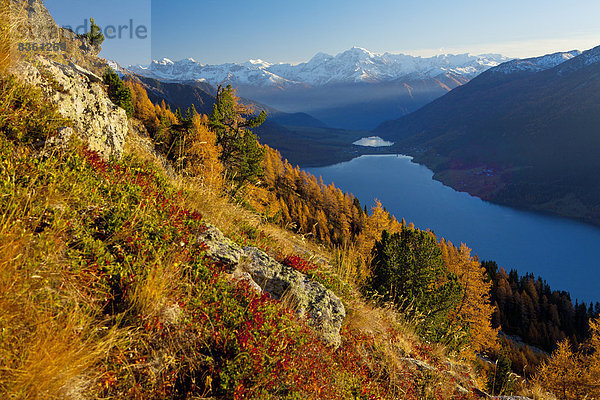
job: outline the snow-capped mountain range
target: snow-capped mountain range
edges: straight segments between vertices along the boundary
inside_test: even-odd
[[[475,56],[470,54],[448,55],[440,55],[426,58],[402,54],[376,54],[360,47],[355,47],[334,56],[318,52],[310,61],[298,64],[274,64],[260,60],[253,60],[243,63],[230,63],[219,65],[204,65],[191,58],[175,62],[168,59],[153,61],[150,66],[131,66],[127,69],[134,73],[161,80],[172,81],[203,81],[215,85],[225,82],[238,85],[261,87],[325,86],[330,84],[351,83],[376,83],[392,81],[400,79],[405,80],[429,79],[444,75],[457,75],[470,79],[487,70],[511,59],[497,54],[491,54]]]
[[[582,51],[577,50],[566,52],[560,52],[532,58],[524,59],[517,59],[506,62],[490,70],[491,71],[508,74],[519,72],[538,72],[553,68],[569,60],[582,54]]]

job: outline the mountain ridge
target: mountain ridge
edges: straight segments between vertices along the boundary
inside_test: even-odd
[[[324,53],[318,53],[306,62],[292,65],[283,63],[275,64],[259,59],[254,59],[241,63],[229,63],[218,65],[207,65],[190,58],[175,62],[169,59],[155,60],[148,66],[130,66],[129,71],[134,74],[168,82],[200,82],[215,85],[230,84],[236,88],[240,96],[288,113],[306,113],[324,122],[327,126],[348,130],[371,130],[383,121],[412,112],[490,68],[498,65],[509,58],[496,54],[477,56],[466,54],[450,55],[446,54],[429,57],[422,57],[389,53],[377,54],[359,47],[353,47],[334,56]]]
[[[556,67],[564,62],[569,60],[582,54],[582,52],[578,50],[573,50],[566,52],[559,52],[531,58],[521,59],[517,59],[506,62],[496,67],[491,68],[490,71],[497,73],[500,72],[507,74],[513,73],[519,71],[538,72]]]
[[[451,55],[447,54],[424,58],[412,55],[387,53],[379,54],[358,47],[354,47],[334,56],[319,52],[307,62],[296,64],[283,63],[275,64],[258,59],[240,63],[228,63],[217,65],[202,64],[190,58],[174,62],[170,59],[154,60],[150,66],[128,66],[129,70],[137,74],[158,79],[179,81],[192,80],[203,80],[215,85],[225,82],[237,85],[250,85],[264,87],[322,86],[331,84],[364,82],[369,83],[386,82],[408,77],[412,79],[434,78],[441,75],[452,74],[465,76],[470,78],[509,59],[499,54],[492,54],[477,56],[466,54]]]
[[[571,57],[565,56],[563,62],[535,71],[510,68],[510,73],[505,73],[506,64],[489,70],[410,115],[382,124],[373,132],[385,139],[397,142],[395,149],[415,156],[416,161],[427,165],[436,173],[435,177],[448,185],[490,201],[515,207],[551,213],[600,224],[600,187],[594,173],[600,166],[597,157],[600,151],[600,46]]]

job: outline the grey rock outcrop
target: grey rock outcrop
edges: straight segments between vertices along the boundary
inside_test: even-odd
[[[56,23],[46,8],[41,0],[11,0],[11,11],[15,19],[20,20],[26,19],[26,23],[19,29],[19,33],[23,40],[35,43],[44,43],[53,42],[60,39],[61,30]]]
[[[250,274],[255,282],[275,299],[282,299],[286,297],[298,314],[307,318],[311,325],[317,329],[325,340],[335,346],[339,346],[341,339],[339,332],[345,315],[345,309],[340,299],[321,284],[311,280],[305,275],[289,267],[282,265],[261,250],[251,247],[245,247],[244,252],[249,261],[243,265],[244,270]]]
[[[91,44],[88,38],[84,35],[78,35],[71,30],[59,27],[41,0],[10,0],[11,4],[11,11],[15,20],[26,20],[19,29],[20,38],[23,42],[40,43],[48,43],[71,42],[82,54],[90,56],[97,56],[101,50],[101,46]]]
[[[414,367],[419,370],[424,371],[431,371],[435,370],[435,367],[423,361],[413,358],[405,357],[407,358],[400,358],[400,360],[404,362],[410,366]]]
[[[207,246],[207,255],[216,261],[224,264],[229,272],[233,272],[237,267],[243,254],[242,248],[225,236],[219,229],[212,225],[208,224],[206,226],[206,230],[199,239]]]
[[[281,264],[264,252],[254,247],[246,247],[242,248],[223,235],[216,227],[209,225],[207,230],[198,238],[208,247],[207,255],[217,261],[223,263],[234,278],[248,282],[251,288],[257,292],[264,291],[275,299],[284,301],[294,309],[299,316],[306,317],[308,322],[320,334],[324,341],[334,346],[341,344],[340,329],[345,316],[345,309],[340,299],[332,292],[319,283],[311,280],[305,275],[291,268]]]
[[[125,111],[113,103],[108,97],[99,77],[79,66],[71,65],[65,65],[37,56],[35,63],[26,63],[18,68],[18,74],[25,82],[41,88],[46,98],[57,105],[59,112],[65,117],[73,121],[73,128],[78,137],[85,141],[90,149],[99,152],[105,159],[112,158],[118,159],[122,156],[124,141],[128,131],[128,121]]]

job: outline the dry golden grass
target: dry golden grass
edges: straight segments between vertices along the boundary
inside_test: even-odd
[[[71,286],[64,275],[64,266],[57,264],[55,255],[60,253],[60,239],[56,237],[47,238],[47,243],[35,243],[32,236],[25,233],[16,223],[10,230],[5,223],[0,234],[0,391],[9,398],[24,399],[57,399],[91,390],[100,373],[94,367],[104,358],[109,348],[113,346],[118,336],[116,331],[99,330],[92,306],[83,308],[80,299],[75,300],[78,291],[70,291]]]
[[[403,322],[403,318],[394,308],[377,306],[364,301],[357,293],[348,303],[349,312],[346,318],[345,322],[349,328],[354,329],[374,337],[376,341],[392,352],[395,357],[402,356],[406,356],[415,352],[414,345],[420,340],[411,326]]]
[[[332,257],[332,263],[335,273],[345,282],[352,285],[363,285],[370,274],[370,272],[367,267],[370,263],[371,255],[366,259],[354,245],[350,244],[345,246],[336,248],[333,252]]]
[[[180,284],[179,280],[182,275],[179,264],[171,262],[162,262],[149,264],[147,270],[147,275],[143,280],[136,284],[130,299],[138,314],[146,317],[157,316],[173,298]]]
[[[66,261],[64,202],[69,201],[57,188],[58,181],[47,186],[41,185],[33,173],[29,186],[23,191],[13,190],[0,213],[0,397],[20,399],[49,399],[80,398],[93,389],[96,381],[101,375],[97,367],[105,357],[108,351],[122,337],[118,329],[103,329],[98,307],[91,296],[80,276],[69,272],[69,265]],[[36,227],[44,226],[49,218],[53,219],[53,228],[36,232]],[[5,186],[15,177],[3,176]],[[74,198],[78,193],[70,193]]]
[[[94,333],[95,327],[93,318],[81,313],[76,308],[60,318],[53,315],[37,315],[35,320],[39,320],[34,330],[28,333],[28,339],[23,345],[23,353],[14,375],[14,379],[8,386],[7,394],[27,399],[38,399],[63,398],[67,392],[78,392],[91,390],[95,381],[99,376],[99,371],[94,368],[106,355],[112,344],[114,336],[111,332],[101,337]]]
[[[347,292],[342,297],[348,313],[344,323],[348,329],[362,333],[373,339],[374,347],[363,350],[377,356],[372,359],[372,371],[381,371],[380,364],[385,365],[386,376],[381,378],[391,382],[397,396],[402,397],[402,386],[406,377],[402,371],[406,365],[402,358],[409,357],[419,358],[423,350],[419,348],[423,343],[413,328],[420,322],[416,318],[409,320],[391,306],[385,307],[375,305],[361,296],[359,288],[368,276],[364,261],[358,251],[352,247],[340,248],[332,250],[283,228],[266,222],[263,218],[227,197],[220,196],[198,184],[192,179],[174,174],[159,156],[152,152],[151,143],[134,132],[130,132],[125,149],[127,153],[134,154],[137,158],[151,162],[168,176],[173,185],[189,195],[182,201],[191,209],[201,212],[206,220],[220,228],[226,235],[234,237],[242,232],[245,226],[252,226],[268,237],[275,245],[271,250],[284,255],[297,254],[319,264],[328,264],[335,275],[347,285]],[[136,288],[135,303],[142,313],[146,315],[156,314],[169,296],[174,272],[159,265],[152,265],[146,281]],[[442,363],[450,360],[452,366],[463,373],[467,371],[472,374],[469,364],[449,358],[446,347],[435,344],[429,345],[428,361]],[[437,375],[425,384],[432,390],[437,386],[446,384],[445,379]],[[294,303],[286,299],[288,307],[294,309]]]
[[[557,397],[547,391],[543,388],[537,383],[533,383],[533,384],[523,390],[522,395],[530,398],[536,400],[557,400]]]
[[[0,0],[0,74],[4,74],[8,70],[10,66],[15,64],[19,58],[19,54],[16,48],[16,44],[18,40],[18,31],[20,26],[24,23],[25,19],[24,9],[19,7],[14,3],[8,0]]]

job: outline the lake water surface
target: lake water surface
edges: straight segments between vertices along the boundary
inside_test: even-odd
[[[333,182],[344,191],[353,193],[364,205],[372,206],[376,197],[398,220],[402,218],[420,228],[433,230],[438,237],[443,237],[458,245],[463,241],[482,259],[495,261],[507,270],[517,269],[520,275],[531,272],[547,281],[553,289],[570,291],[574,303],[576,298],[587,302],[600,300],[600,228],[568,219],[519,210],[489,203],[465,193],[459,192],[432,179],[433,172],[424,166],[412,162],[410,157],[399,155],[373,155],[330,166],[306,169],[313,174],[322,177],[326,184]]]

